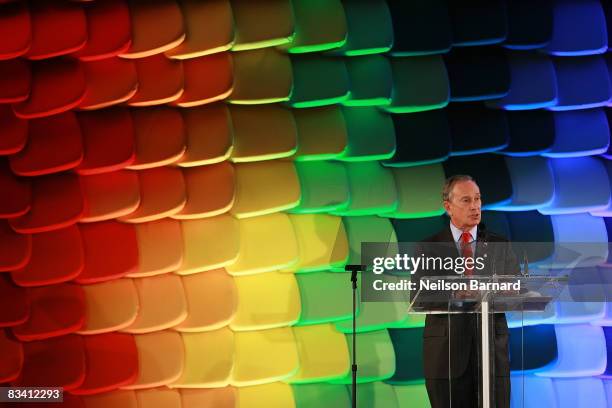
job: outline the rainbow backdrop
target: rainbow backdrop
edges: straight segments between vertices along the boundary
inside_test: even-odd
[[[15,386],[63,386],[66,407],[219,408],[350,407],[351,293],[345,263],[359,263],[362,241],[417,241],[445,226],[439,192],[446,175],[471,173],[483,191],[486,225],[516,241],[607,243],[612,236],[612,159],[608,106],[612,101],[608,22],[612,26],[608,0],[486,0],[466,2],[446,0],[185,0],[135,1],[1,0],[0,13],[0,384]],[[612,405],[612,361],[612,310],[606,303],[558,304],[524,322],[527,343],[524,371],[513,358],[513,407],[535,407],[603,407]],[[422,370],[422,316],[408,315],[406,303],[360,303],[358,321],[360,407],[428,407]],[[612,277],[606,248],[584,272]],[[511,347],[516,353],[519,329],[511,329]]]

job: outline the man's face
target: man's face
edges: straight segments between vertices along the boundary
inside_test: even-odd
[[[463,230],[467,230],[479,224],[481,219],[481,199],[479,187],[474,181],[460,181],[455,183],[450,194],[449,200],[444,202],[444,207],[455,226]]]

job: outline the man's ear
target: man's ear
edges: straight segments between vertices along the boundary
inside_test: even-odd
[[[448,201],[444,201],[443,204],[445,210],[449,217],[451,216],[450,209],[450,203]]]

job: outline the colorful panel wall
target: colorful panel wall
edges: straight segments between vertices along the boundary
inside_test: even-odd
[[[0,383],[9,386],[62,386],[65,390],[63,407],[217,407],[350,407],[351,295],[346,263],[359,263],[361,242],[416,241],[446,226],[439,192],[447,175],[470,173],[482,188],[487,226],[515,241],[607,243],[612,236],[610,109],[612,102],[611,58],[608,49],[612,20],[609,2],[594,0],[485,0],[466,3],[448,0],[170,0],[0,1]],[[612,347],[612,308],[605,303],[558,305],[521,323],[510,315],[512,347],[518,347],[518,324],[525,324],[526,366],[513,365],[513,405],[547,407],[605,407],[612,399],[608,356]],[[422,316],[408,314],[405,302],[360,303],[357,321],[359,356],[359,407],[429,407],[422,371]],[[606,250],[584,272],[611,275]]]

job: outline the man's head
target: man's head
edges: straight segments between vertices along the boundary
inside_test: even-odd
[[[467,231],[480,223],[481,217],[481,200],[479,187],[471,177],[467,175],[455,175],[446,180],[442,193],[444,207],[452,222],[457,228]]]

